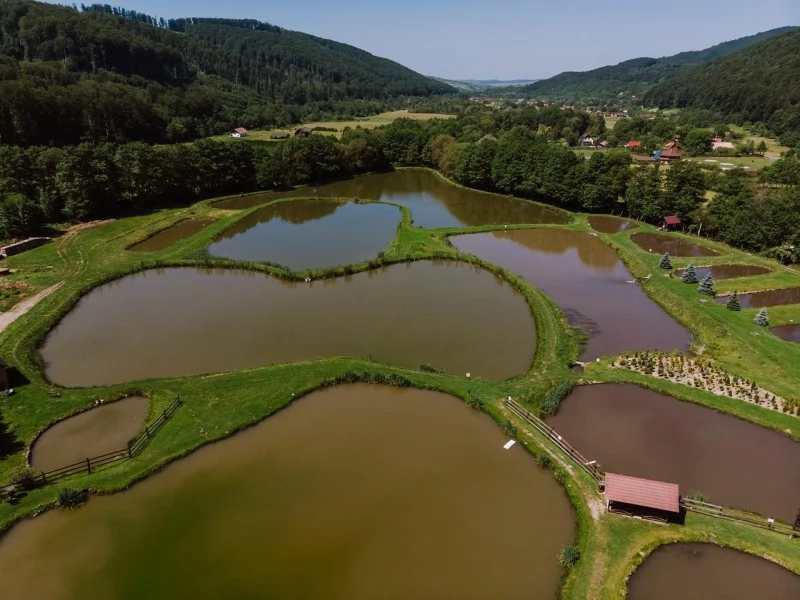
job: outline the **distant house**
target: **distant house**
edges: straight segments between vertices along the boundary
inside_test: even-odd
[[[601,148],[607,149],[610,145],[608,141],[604,140],[597,145]]]
[[[582,146],[588,146],[593,147],[595,144],[594,140],[591,136],[587,135],[583,135],[578,139],[578,143]]]
[[[296,136],[294,137],[307,137],[311,135],[312,134],[312,130],[310,128],[306,127],[301,127],[296,130],[294,135]]]
[[[290,137],[289,133],[284,132],[282,133],[274,133],[270,135],[270,139],[277,140],[286,139]]]
[[[673,215],[663,217],[661,224],[661,228],[665,230],[672,230],[677,228],[681,226],[681,221],[679,217]]]
[[[231,137],[238,138],[247,137],[249,133],[245,128],[240,127],[233,130],[230,135]]]
[[[733,143],[719,140],[720,141],[712,141],[712,146],[713,150],[724,149],[729,149],[733,151],[734,147]]]
[[[681,159],[682,155],[680,152],[673,148],[661,151],[659,159],[662,163],[667,163],[676,161]]]
[[[641,147],[641,142],[639,141],[634,140],[630,140],[623,146],[629,149],[637,149]]]
[[[663,146],[663,150],[667,150],[672,149],[679,150],[680,148],[680,140],[678,139],[674,139],[669,142],[668,142]]]

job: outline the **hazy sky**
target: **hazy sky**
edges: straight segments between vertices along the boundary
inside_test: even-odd
[[[520,78],[545,78],[566,70],[586,70],[640,56],[664,56],[687,50],[698,50],[721,42],[786,25],[800,25],[800,0],[669,0],[665,2],[633,0],[205,0],[117,0],[110,3],[160,17],[205,16],[260,19],[282,27],[344,42],[396,61],[424,74],[457,79]]]

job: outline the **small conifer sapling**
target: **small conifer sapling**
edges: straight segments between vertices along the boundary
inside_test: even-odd
[[[681,281],[685,283],[692,284],[698,283],[696,269],[693,264],[689,264],[683,272],[681,277]]]
[[[699,293],[707,295],[714,297],[716,294],[714,286],[714,280],[710,272],[703,279],[697,289]]]
[[[670,270],[672,268],[670,256],[668,252],[666,252],[661,258],[661,260],[659,266],[662,269]]]
[[[769,324],[767,309],[762,307],[754,319],[755,324],[766,328]]]
[[[741,311],[741,306],[738,294],[738,292],[734,291],[729,298],[726,304],[726,309],[733,311]]]

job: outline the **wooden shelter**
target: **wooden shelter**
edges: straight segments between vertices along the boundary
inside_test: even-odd
[[[664,216],[661,222],[661,228],[665,230],[672,230],[681,227],[681,221],[679,217],[674,215],[669,216]]]
[[[312,130],[310,128],[306,127],[300,127],[302,128],[298,128],[295,132],[295,136],[298,137],[307,137],[311,135],[312,134]]]
[[[666,522],[680,513],[680,492],[678,484],[657,481],[610,473],[605,473],[604,493],[609,511],[651,520]]]

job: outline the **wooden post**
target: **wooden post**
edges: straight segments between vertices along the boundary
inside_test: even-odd
[[[87,469],[87,474],[90,474],[91,472],[91,463],[89,458],[87,457],[86,461]]]
[[[152,437],[151,436],[149,429],[149,428],[146,424],[145,428],[145,432],[148,438]]]
[[[45,484],[47,483],[46,474],[43,472],[41,472],[42,480],[43,484]]]
[[[128,454],[128,458],[131,459],[132,457],[132,444],[129,440],[127,447]]]

